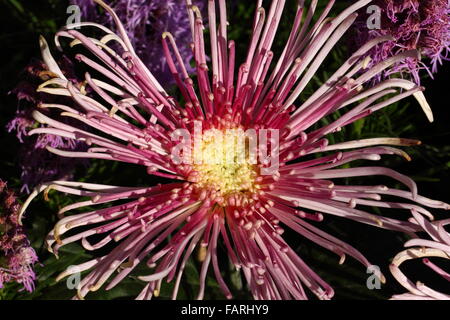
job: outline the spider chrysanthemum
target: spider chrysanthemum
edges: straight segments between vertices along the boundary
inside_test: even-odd
[[[416,210],[419,214],[432,217],[424,207],[449,208],[445,203],[418,196],[416,184],[409,178],[388,168],[373,166],[338,168],[355,160],[375,161],[386,154],[409,156],[393,146],[417,145],[419,141],[396,138],[375,138],[332,144],[326,138],[347,125],[408,96],[415,96],[431,121],[432,114],[419,86],[406,80],[390,79],[366,90],[365,84],[375,75],[404,58],[418,58],[417,51],[407,51],[367,69],[368,61],[363,58],[369,49],[390,37],[382,37],[372,40],[357,50],[314,94],[298,99],[329,53],[356,18],[356,11],[368,4],[370,0],[358,1],[334,18],[327,17],[335,1],[330,1],[313,24],[317,0],[308,9],[299,1],[289,37],[280,56],[275,56],[271,49],[282,17],[285,0],[274,0],[267,11],[258,0],[247,53],[239,66],[234,42],[227,37],[228,26],[225,0],[208,0],[209,40],[205,39],[201,12],[187,0],[186,5],[192,32],[192,47],[196,68],[195,79],[188,75],[174,38],[170,33],[163,33],[162,38],[165,57],[183,99],[177,100],[166,92],[136,54],[117,16],[102,0],[95,0],[116,20],[118,35],[101,25],[85,22],[81,24],[81,31],[95,28],[99,37],[89,37],[69,25],[56,34],[55,43],[62,50],[64,39],[69,39],[73,49],[82,48],[75,57],[87,70],[83,84],[67,81],[42,38],[43,58],[56,77],[42,84],[39,91],[66,96],[80,106],[79,110],[60,104],[41,104],[33,117],[48,127],[31,130],[29,134],[51,134],[83,141],[91,147],[86,153],[47,148],[51,152],[67,157],[95,158],[144,165],[149,175],[167,179],[166,183],[146,187],[118,186],[54,180],[37,188],[23,206],[22,213],[38,192],[54,190],[89,198],[60,209],[60,215],[89,206],[95,209],[65,216],[55,226],[48,239],[48,248],[56,254],[61,246],[78,241],[88,250],[95,250],[113,242],[117,243],[109,253],[67,270],[60,277],[86,271],[76,295],[81,298],[105,285],[106,289],[113,288],[142,262],[150,268],[148,275],[138,277],[146,283],[138,298],[147,299],[158,295],[163,281],[174,281],[173,298],[176,297],[187,261],[196,249],[201,265],[198,298],[203,298],[208,270],[212,269],[220,287],[227,298],[232,296],[219,267],[218,243],[222,244],[231,262],[242,274],[254,299],[307,299],[307,288],[319,298],[326,299],[333,297],[333,289],[305,263],[283,238],[283,230],[287,228],[337,254],[343,263],[346,254],[369,266],[367,259],[354,248],[313,225],[332,215],[397,231],[412,232],[418,230],[419,225],[369,213],[371,207]],[[375,175],[387,176],[404,184],[409,190],[402,190],[379,185],[344,185],[335,179]],[[44,112],[48,109],[56,110],[92,129],[86,130],[56,121]],[[339,110],[342,115],[320,127],[319,120]]]

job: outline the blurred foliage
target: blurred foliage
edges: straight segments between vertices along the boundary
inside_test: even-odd
[[[422,195],[449,202],[449,191],[446,186],[450,171],[450,144],[448,140],[450,135],[447,93],[449,67],[448,63],[434,79],[424,79],[423,84],[427,89],[426,94],[435,114],[435,123],[429,124],[417,103],[412,99],[393,105],[378,112],[366,119],[358,121],[329,138],[332,143],[346,140],[385,136],[415,138],[423,142],[422,146],[406,149],[413,159],[410,163],[396,157],[387,157],[380,163],[409,175],[417,181]],[[1,42],[3,46],[4,57],[0,65],[0,107],[0,142],[2,147],[0,171],[0,177],[9,183],[10,188],[20,189],[20,171],[17,166],[18,140],[11,134],[6,133],[4,126],[16,111],[17,101],[8,92],[17,84],[20,73],[33,57],[39,57],[37,35],[42,34],[48,39],[66,20],[67,1],[49,0],[2,0],[0,4]],[[388,262],[402,247],[405,236],[337,218],[327,216],[320,227],[361,250],[372,263],[380,266],[388,281],[380,290],[368,290],[366,286],[367,270],[350,258],[342,265],[337,264],[340,258],[291,232],[286,232],[287,240],[309,265],[334,287],[337,299],[381,299],[404,291],[390,275],[388,269]],[[40,258],[41,264],[36,267],[38,278],[35,291],[31,295],[19,290],[19,286],[12,284],[0,290],[0,299],[69,299],[75,292],[67,289],[65,281],[55,282],[55,277],[67,267],[90,259],[99,254],[84,251],[77,243],[60,249],[59,259],[47,252],[43,244],[45,237],[57,220],[55,213],[58,209],[74,200],[66,195],[50,192],[50,201],[46,202],[41,198],[34,201],[26,217],[26,224],[32,244]],[[143,185],[154,184],[156,180],[148,178],[142,167],[103,161],[92,161],[88,170],[81,168],[75,177],[80,180],[122,185]],[[253,17],[254,3],[249,1],[230,1],[230,38],[236,41],[237,57],[245,56]],[[89,295],[88,299],[130,299],[137,295],[144,285],[135,276],[149,271],[141,267],[113,290],[96,292]],[[300,97],[303,102],[349,54],[346,42],[342,41],[327,60]],[[179,298],[195,298],[198,285],[199,263],[193,259],[187,265]],[[245,282],[229,265],[224,256],[222,268],[236,298],[241,299],[252,298],[245,288]],[[287,38],[295,12],[295,0],[288,0],[275,45],[278,54],[282,44]],[[208,279],[207,299],[224,299],[212,275]],[[381,178],[366,178],[355,182],[363,184],[383,183]],[[165,284],[161,293],[161,299],[170,298],[171,284]],[[334,12],[344,5],[344,1],[339,1]],[[408,212],[399,212],[403,217],[407,217]],[[438,217],[444,217],[443,213],[436,212]],[[332,119],[323,119],[323,124]],[[322,7],[327,1],[320,1]],[[387,215],[392,213],[381,211]]]

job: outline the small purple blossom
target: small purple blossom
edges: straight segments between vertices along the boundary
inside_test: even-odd
[[[52,79],[55,75],[48,71],[48,67],[42,61],[34,61],[26,68],[23,79],[10,93],[16,95],[18,102],[18,108],[14,117],[6,126],[6,130],[11,133],[14,133],[22,145],[19,151],[19,164],[21,168],[21,178],[23,186],[21,191],[29,193],[31,189],[43,182],[56,179],[66,179],[71,178],[77,165],[88,163],[82,160],[75,161],[64,158],[58,157],[47,152],[46,147],[60,148],[73,151],[85,149],[85,144],[62,137],[50,134],[28,137],[28,131],[42,126],[35,121],[32,116],[33,111],[38,107],[47,94],[42,92],[38,92],[37,88],[40,82]],[[68,78],[76,81],[71,71],[70,66],[66,60],[62,57],[61,64]],[[55,103],[62,99],[55,99]]]
[[[33,270],[33,266],[38,260],[34,249],[31,247],[23,228],[19,222],[18,215],[20,207],[13,192],[8,190],[5,182],[0,179],[0,250],[1,254],[0,259],[0,288],[3,288],[4,284],[11,282],[15,282],[23,285],[24,289],[31,293],[34,289],[35,274]]]
[[[378,82],[381,78],[388,78],[394,73],[410,74],[416,83],[420,84],[419,70],[426,70],[431,76],[438,71],[438,66],[442,64],[444,60],[449,60],[450,42],[450,2],[446,0],[423,1],[415,0],[376,0],[371,3],[380,7],[382,13],[380,29],[369,30],[366,25],[368,16],[363,14],[357,23],[356,43],[360,45],[379,36],[391,35],[393,40],[378,45],[371,51],[372,65],[402,52],[413,49],[418,50],[427,61],[423,62],[417,59],[410,58],[396,64],[377,77]]]
[[[31,127],[32,127],[35,122],[25,110],[17,110],[15,116],[6,126],[7,131],[10,132],[15,132],[17,139],[22,143],[24,143],[27,135],[27,130]],[[18,97],[19,100],[23,98]]]
[[[165,32],[170,32],[176,40],[185,65],[189,74],[193,73],[195,69],[190,64],[193,57],[193,53],[190,45],[192,40],[190,25],[186,9],[186,0],[115,0],[107,2],[122,21],[125,29],[136,52],[149,69],[155,76],[161,84],[166,85],[175,83],[172,76],[163,53],[163,49],[161,41],[161,35]],[[80,7],[82,16],[81,21],[91,21],[99,23],[110,28],[114,28],[115,24],[111,16],[103,14],[92,0],[72,0],[71,2]],[[204,5],[204,1],[192,1],[202,12]]]

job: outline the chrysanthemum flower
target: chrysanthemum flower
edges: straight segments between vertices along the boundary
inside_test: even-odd
[[[432,222],[430,222],[414,210],[412,210],[413,215],[412,222],[421,226],[431,239],[414,238],[405,243],[406,249],[395,256],[390,267],[391,272],[400,284],[410,292],[396,295],[391,298],[397,300],[450,300],[450,292],[445,293],[434,290],[423,283],[419,281],[415,283],[409,279],[400,269],[400,265],[407,261],[422,258],[423,263],[433,271],[442,277],[444,283],[450,282],[450,273],[444,270],[429,259],[445,259],[450,260],[450,233],[444,228],[450,224],[450,219],[446,219]]]
[[[402,52],[416,48],[427,61],[410,58],[397,63],[379,75],[377,79],[386,78],[399,71],[406,76],[410,74],[416,83],[420,83],[419,70],[427,70],[430,75],[437,72],[438,68],[445,60],[449,60],[450,44],[450,2],[446,0],[423,1],[415,0],[376,0],[372,3],[376,5],[381,9],[381,27],[370,30],[367,26],[367,16],[363,15],[358,24],[356,42],[362,44],[373,38],[385,35],[389,35],[393,37],[392,41],[386,41],[376,46],[370,53],[373,63],[377,63]]]
[[[34,250],[31,246],[22,226],[19,223],[19,212],[20,206],[13,192],[7,189],[6,183],[0,179],[0,288],[3,288],[5,284],[12,282],[22,284],[24,289],[30,292],[34,290],[34,286],[35,274],[33,268],[38,259]]]
[[[335,1],[330,1],[316,22],[312,23],[317,1],[308,9],[299,1],[291,32],[280,58],[271,51],[286,1],[274,0],[267,12],[258,0],[248,52],[239,67],[236,62],[235,43],[227,37],[226,0],[208,0],[209,40],[204,39],[201,12],[187,0],[196,70],[196,83],[188,74],[172,35],[164,32],[162,39],[166,59],[182,95],[182,102],[170,97],[136,54],[117,15],[102,0],[95,0],[113,16],[118,30],[117,35],[102,25],[82,22],[82,28],[94,27],[105,34],[99,38],[89,37],[69,26],[56,34],[56,46],[62,50],[62,39],[69,39],[74,48],[84,48],[75,58],[87,68],[86,85],[96,94],[87,94],[62,77],[53,78],[40,87],[48,93],[71,97],[84,111],[78,111],[66,105],[42,104],[42,108],[57,108],[62,114],[92,128],[90,132],[55,120],[38,111],[34,112],[35,119],[48,127],[32,130],[30,134],[52,134],[86,142],[91,148],[86,152],[76,152],[47,148],[51,152],[65,157],[107,159],[146,166],[148,175],[167,179],[167,183],[144,187],[118,186],[79,182],[52,181],[37,188],[23,206],[22,213],[38,193],[53,190],[84,197],[81,201],[60,209],[60,215],[88,206],[94,209],[64,217],[56,224],[47,241],[49,250],[57,255],[60,247],[79,240],[86,250],[95,250],[116,242],[111,252],[65,271],[59,278],[75,273],[90,270],[81,281],[77,297],[82,298],[106,284],[106,289],[113,288],[144,260],[152,272],[138,278],[147,283],[138,298],[148,299],[159,294],[163,280],[175,281],[172,298],[176,298],[186,263],[196,248],[201,262],[199,298],[204,297],[206,276],[211,264],[217,281],[225,296],[231,299],[231,293],[221,274],[217,250],[219,242],[223,244],[233,265],[241,271],[255,299],[307,299],[307,289],[322,299],[332,298],[334,290],[303,261],[282,237],[284,228],[290,228],[302,236],[336,253],[343,264],[347,254],[369,267],[369,261],[353,247],[319,229],[308,221],[321,222],[327,214],[401,232],[414,232],[420,228],[413,223],[376,215],[365,211],[372,207],[413,210],[423,215],[432,216],[423,206],[448,209],[448,204],[418,196],[416,184],[409,178],[388,168],[373,166],[338,168],[355,160],[378,161],[382,155],[399,155],[409,159],[406,153],[392,146],[418,145],[419,141],[397,138],[376,138],[330,144],[326,137],[357,120],[411,95],[416,97],[431,120],[432,114],[419,86],[406,80],[392,79],[366,90],[364,86],[372,77],[404,58],[418,56],[417,51],[406,51],[366,70],[367,60],[362,58],[368,50],[389,37],[376,38],[360,48],[313,94],[298,101],[299,97],[333,47],[355,20],[357,10],[367,5],[371,0],[358,1],[333,19],[327,17]],[[377,175],[387,176],[406,185],[407,191],[379,185],[343,185],[337,179]],[[255,138],[259,141],[254,158],[247,157],[247,149],[235,148],[242,132],[251,133],[246,145],[252,146]],[[43,55],[51,70],[59,76],[59,67],[46,49]],[[339,110],[342,116],[320,127],[318,121]],[[122,49],[117,53],[108,46],[110,42],[117,42]],[[210,63],[206,59],[206,43],[210,44]]]

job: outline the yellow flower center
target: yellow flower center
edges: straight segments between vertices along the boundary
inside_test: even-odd
[[[193,169],[197,172],[196,183],[198,187],[216,191],[222,196],[239,192],[254,192],[257,188],[255,181],[257,175],[255,163],[251,157],[252,154],[248,147],[248,141],[245,137],[242,130],[236,129],[229,129],[224,132],[216,129],[211,129],[204,132],[199,140],[194,142],[194,149],[193,156],[194,162]]]

